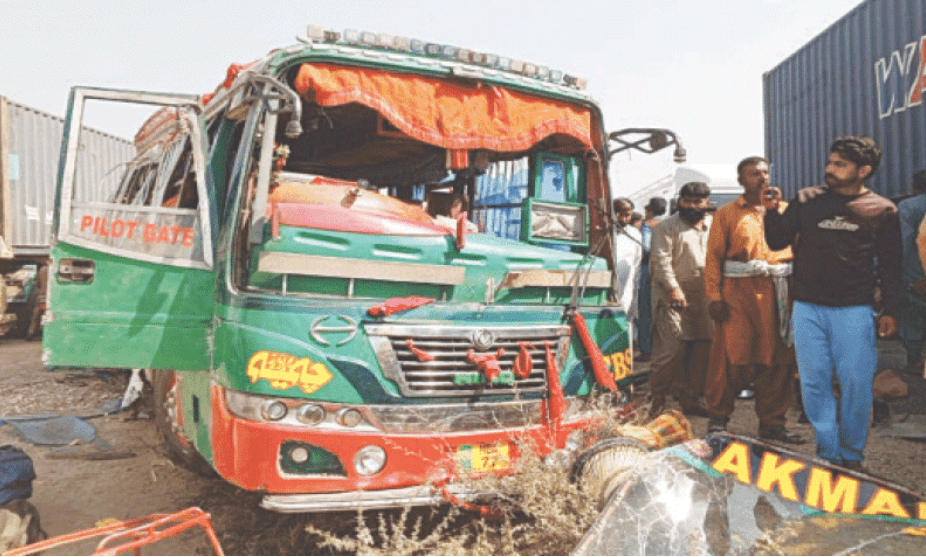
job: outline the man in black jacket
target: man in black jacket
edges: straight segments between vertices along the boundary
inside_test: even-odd
[[[897,207],[864,186],[881,162],[881,151],[873,139],[866,137],[843,137],[832,143],[824,173],[827,187],[815,186],[801,190],[782,215],[777,211],[781,195],[777,188],[768,188],[764,194],[766,239],[771,249],[776,250],[794,244],[793,292],[794,306],[792,316],[798,366],[805,409],[816,434],[818,457],[854,469],[860,469],[868,434],[872,397],[872,383],[877,361],[875,321],[872,307],[876,282],[880,281],[884,310],[877,324],[877,334],[885,338],[895,334],[902,290],[900,228]],[[832,390],[833,372],[841,385],[838,402]]]

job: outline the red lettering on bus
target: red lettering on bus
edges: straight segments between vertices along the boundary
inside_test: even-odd
[[[110,229],[110,233],[112,237],[117,238],[121,237],[125,231],[125,224],[123,220],[118,219],[112,222]]]

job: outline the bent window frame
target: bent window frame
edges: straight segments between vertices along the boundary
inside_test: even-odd
[[[204,269],[213,269],[213,240],[209,217],[209,197],[206,187],[205,175],[206,171],[204,141],[201,122],[202,110],[197,97],[191,96],[77,87],[72,91],[65,132],[66,148],[61,171],[60,215],[56,237],[60,241],[132,259],[181,267]],[[189,139],[192,149],[198,205],[196,209],[179,209],[157,205],[143,206],[105,202],[79,203],[74,201],[74,195],[85,103],[89,100],[111,101],[165,107],[179,107],[188,112],[193,124],[189,128]],[[130,210],[156,217],[173,218],[191,218],[198,221],[198,232],[201,236],[200,253],[194,253],[187,257],[177,257],[114,246],[78,235],[74,229],[74,209],[80,206],[99,211],[124,212]]]

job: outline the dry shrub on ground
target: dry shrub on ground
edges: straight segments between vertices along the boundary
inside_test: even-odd
[[[364,555],[568,555],[598,516],[599,502],[597,494],[585,492],[571,480],[569,466],[545,463],[533,447],[519,442],[520,457],[514,464],[514,473],[502,476],[488,475],[459,478],[454,482],[472,492],[494,494],[490,501],[481,501],[482,512],[455,507],[432,509],[430,518],[421,509],[406,509],[402,511],[358,513],[355,532],[350,535],[337,534],[314,525],[307,526],[306,530],[320,540],[319,547],[334,551]],[[598,425],[592,434],[596,439],[613,436],[616,428],[628,420],[614,418],[613,409],[599,409],[596,417]]]

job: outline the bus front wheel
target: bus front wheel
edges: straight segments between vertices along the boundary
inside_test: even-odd
[[[177,375],[174,370],[153,370],[154,401],[156,426],[165,448],[168,457],[171,461],[205,477],[217,477],[216,473],[209,464],[198,452],[190,439],[183,432],[180,419],[182,404]]]

